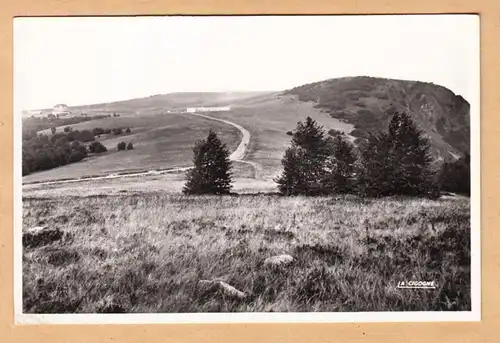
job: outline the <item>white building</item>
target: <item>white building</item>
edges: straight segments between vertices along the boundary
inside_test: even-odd
[[[220,107],[194,107],[186,108],[186,112],[188,113],[203,112],[213,112],[226,111],[230,111],[231,107],[229,106],[222,106]]]
[[[71,113],[69,110],[67,105],[65,104],[58,104],[53,107],[52,114],[55,115],[65,116],[71,114]]]

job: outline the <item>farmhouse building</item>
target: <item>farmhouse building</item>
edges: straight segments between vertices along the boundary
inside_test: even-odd
[[[56,105],[55,105],[52,111],[53,116],[54,115],[65,116],[71,114],[71,113],[69,110],[67,105],[65,104],[58,104]]]

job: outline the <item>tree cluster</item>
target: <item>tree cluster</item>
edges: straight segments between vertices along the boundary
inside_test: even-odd
[[[105,152],[107,149],[100,143],[96,141],[94,136],[91,131],[87,130],[79,131],[64,130],[64,132],[58,132],[51,130],[53,133],[51,136],[42,134],[34,136],[23,137],[22,156],[22,174],[25,175],[38,171],[52,169],[64,165],[81,161],[87,156],[88,152],[95,153]],[[88,148],[84,143],[91,142]]]
[[[440,194],[436,174],[431,167],[432,160],[429,141],[416,126],[409,115],[402,113],[395,113],[389,125],[388,132],[370,133],[357,151],[344,135],[336,135],[326,138],[324,129],[309,117],[303,122],[299,122],[292,138],[292,145],[286,151],[282,161],[283,173],[275,180],[282,195],[320,195],[346,193],[357,193],[364,196],[377,197],[393,195],[426,196],[434,197]]]

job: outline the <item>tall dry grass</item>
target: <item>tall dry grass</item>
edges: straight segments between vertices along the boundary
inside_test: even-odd
[[[66,197],[54,199],[24,198],[24,227],[43,225],[61,228],[65,233],[63,240],[43,247],[23,249],[23,303],[25,312],[41,313],[106,312],[317,311],[470,310],[470,219],[469,198],[433,200],[395,198],[375,200],[361,199],[355,197],[325,198],[283,197],[267,195],[226,196],[222,197],[166,195],[121,195],[90,197]],[[216,279],[225,281],[248,295],[244,300],[230,299],[220,294],[205,294],[198,289],[198,280]],[[262,262],[266,257],[287,253],[296,259],[291,266],[279,269],[267,269]],[[437,289],[397,289],[397,282],[412,280],[436,281]]]

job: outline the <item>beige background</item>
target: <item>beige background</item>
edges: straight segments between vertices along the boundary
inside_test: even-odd
[[[500,153],[496,141],[500,134],[500,0],[346,0],[342,1],[322,0],[297,1],[293,0],[180,0],[174,1],[142,0],[1,0],[0,5],[0,157],[0,297],[0,342],[160,342],[270,342],[274,343],[285,342],[398,342],[500,342],[500,288],[500,230],[497,226],[500,214],[496,203],[500,198]],[[13,297],[13,192],[13,173],[12,60],[12,20],[14,16],[73,15],[212,14],[264,14],[291,14],[446,13],[479,13],[481,18],[481,118],[482,228],[482,322],[477,323],[339,324],[230,324],[182,325],[46,326],[14,326]]]

